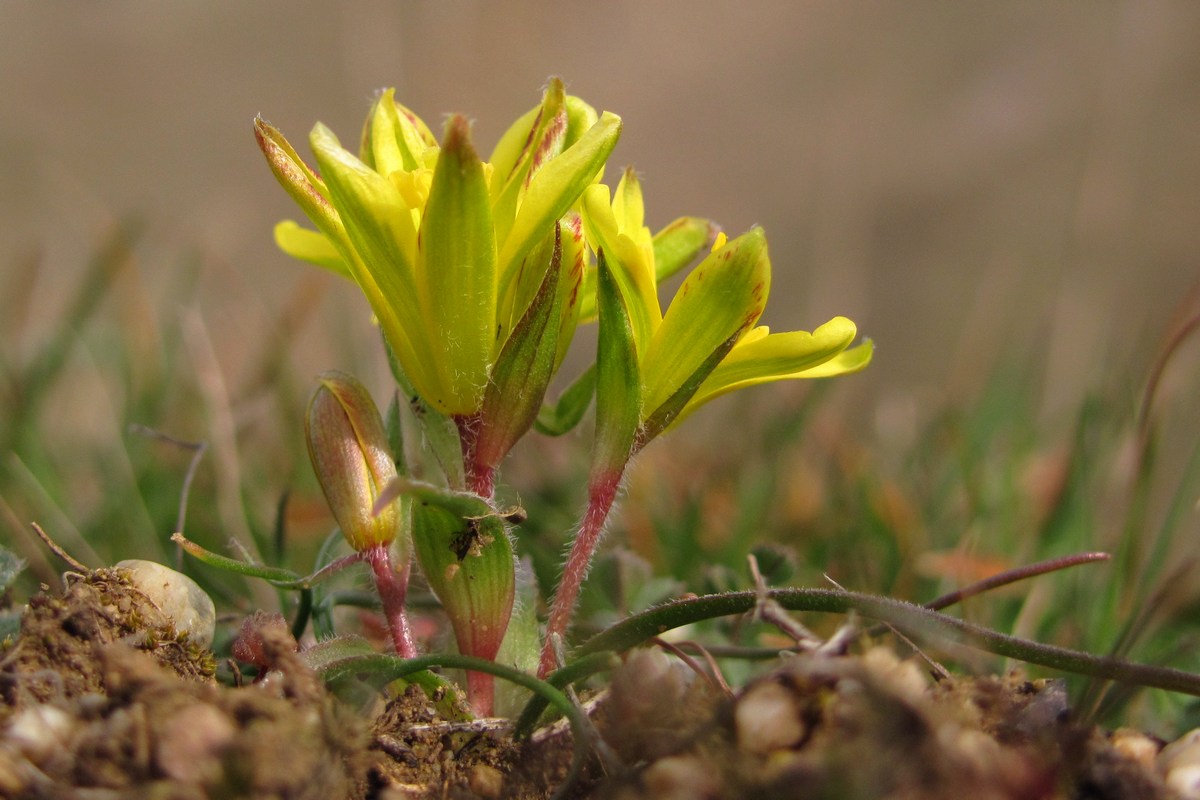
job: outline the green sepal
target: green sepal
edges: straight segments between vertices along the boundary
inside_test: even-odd
[[[502,139],[495,152],[500,161],[493,161],[493,183],[491,190],[497,242],[503,245],[512,228],[522,199],[529,184],[541,166],[562,153],[568,123],[564,86],[560,80],[553,79],[545,91],[542,102],[532,119],[528,123],[523,116]],[[519,126],[525,122],[524,133]]]
[[[562,297],[558,287],[563,264],[560,226],[556,223],[553,228],[552,249],[540,288],[505,343],[498,357],[483,398],[481,430],[474,454],[480,463],[495,467],[512,447],[533,425],[554,372]]]
[[[512,611],[515,593],[515,572],[512,545],[502,519],[498,515],[466,520],[437,506],[416,501],[413,510],[413,545],[419,563],[428,583],[441,602],[452,624],[459,650],[464,654],[490,659],[495,657],[504,638]]]
[[[607,263],[604,252],[598,252],[598,292],[599,314],[596,371],[596,424],[592,463],[593,473],[604,473],[623,468],[631,454],[640,421],[641,399],[639,367],[631,322],[622,293]]]
[[[567,95],[565,99],[568,123],[564,143],[564,147],[570,147],[595,125],[599,118],[595,108],[577,96]]]
[[[256,140],[278,182],[312,222],[343,251],[350,249],[349,240],[339,213],[334,206],[327,185],[298,154],[282,133],[258,116],[254,123]],[[348,255],[342,252],[343,259]]]
[[[414,320],[423,319],[413,264],[409,254],[415,254],[417,232],[409,209],[392,183],[344,149],[330,130],[319,123],[310,134],[310,142],[335,204],[341,212],[347,235],[353,246],[344,256],[411,380],[424,398],[445,413],[458,411],[447,405],[447,394],[432,371],[436,361],[429,349],[428,336],[408,336]]]
[[[582,419],[591,403],[596,384],[596,370],[594,364],[589,367],[562,392],[554,404],[544,404],[535,422],[535,428],[542,434],[552,436],[560,436],[574,429]]]
[[[469,123],[465,117],[455,116],[449,120],[421,224],[420,241],[420,263],[416,273],[425,330],[445,344],[436,361],[440,386],[450,395],[442,400],[456,415],[478,412],[492,359],[497,295],[496,244],[484,167],[470,141]]]
[[[533,176],[526,189],[511,230],[502,243],[499,258],[499,272],[502,283],[510,278],[526,254],[532,249],[553,223],[567,212],[600,171],[620,136],[621,122],[619,116],[607,112],[574,144],[546,163]]]

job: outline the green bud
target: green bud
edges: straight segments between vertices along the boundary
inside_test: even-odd
[[[402,506],[393,502],[375,513],[373,509],[380,494],[398,475],[381,417],[369,393],[355,378],[344,373],[330,371],[319,376],[320,385],[311,399],[306,419],[306,437],[313,468],[335,518],[348,542],[356,551],[361,552],[375,546],[388,544],[399,537],[404,525]]]

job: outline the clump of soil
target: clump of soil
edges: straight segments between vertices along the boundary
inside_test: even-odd
[[[640,731],[652,726],[664,732],[667,743],[638,767],[600,787],[593,796],[614,800],[646,798],[853,798],[1009,800],[1043,798],[1090,798],[1110,800],[1176,798],[1152,767],[1158,744],[1141,735],[1140,741],[1152,748],[1148,758],[1138,758],[1099,731],[1073,723],[1063,687],[1056,681],[1029,681],[1014,673],[1006,677],[944,678],[934,686],[913,662],[902,662],[884,648],[872,648],[860,657],[793,657],[731,698],[712,701],[705,712],[697,710],[695,692],[658,676],[645,689],[629,679],[614,682],[615,702],[624,713],[604,728],[623,753],[645,752],[645,742],[625,739],[624,728]]]
[[[72,580],[64,597],[35,596],[23,618],[21,634],[0,663],[6,725],[0,745],[0,796],[17,798],[193,798],[351,798],[369,770],[366,726],[336,705],[295,654],[293,645],[273,645],[276,662],[294,661],[271,685],[240,690],[221,687],[213,681],[214,657],[176,634],[170,621],[117,571],[102,570]]]
[[[102,569],[87,574],[67,573],[67,590],[61,598],[44,593],[32,597],[22,618],[20,636],[5,655],[0,670],[1,721],[12,712],[33,703],[60,702],[101,691],[104,680],[97,650],[116,642],[147,652],[157,663],[186,679],[211,682],[215,669],[213,656],[207,649],[194,646],[146,596],[132,586],[125,571]]]
[[[257,668],[259,679],[241,688],[215,682],[213,656],[177,633],[168,619],[116,571],[102,570],[72,579],[62,598],[40,595],[31,600],[18,638],[0,657],[0,797],[96,800],[139,797],[186,800],[212,797],[334,800],[547,799],[567,776],[574,743],[561,721],[517,743],[506,720],[444,720],[435,701],[413,685],[376,710],[353,710],[336,699],[306,665],[283,621],[259,615],[248,620],[234,652]],[[635,651],[612,676],[608,688],[584,703],[595,726],[586,770],[566,796],[617,800],[746,797],[881,798],[1177,800],[1154,766],[1161,744],[1133,731],[1114,737],[1073,722],[1061,685],[1019,677],[943,678],[935,684],[917,665],[876,646],[859,656],[794,656],[736,693],[703,679],[659,651]]]

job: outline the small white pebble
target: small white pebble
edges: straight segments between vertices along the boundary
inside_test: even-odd
[[[882,681],[902,698],[911,702],[916,702],[926,694],[930,682],[927,676],[913,660],[900,660],[891,649],[883,647],[874,647],[867,650],[862,657],[862,663],[873,676]]]
[[[792,693],[778,683],[767,681],[752,686],[739,700],[735,712],[735,722],[737,739],[740,749],[751,753],[764,754],[774,750],[789,748],[799,743],[805,732],[805,726],[799,717]]]
[[[680,755],[662,758],[646,768],[642,775],[642,782],[648,796],[661,800],[703,800],[720,796],[720,782],[712,767],[693,755]]]
[[[1160,772],[1164,774],[1175,766],[1196,763],[1200,763],[1200,728],[1192,730],[1175,740],[1167,744],[1158,755],[1156,762]]]
[[[473,793],[486,800],[493,800],[502,797],[503,792],[504,776],[502,772],[494,767],[484,764],[475,764],[468,773],[468,785]]]
[[[211,599],[197,583],[189,577],[156,562],[134,559],[118,562],[114,567],[128,571],[133,585],[142,592],[165,614],[171,618],[177,631],[181,633],[187,633],[191,642],[203,648],[211,647],[215,630],[215,608]]]
[[[54,753],[64,748],[72,726],[72,717],[66,712],[56,707],[48,705],[38,705],[24,709],[13,716],[4,737],[7,743],[35,764],[41,764]]]
[[[1112,748],[1121,755],[1139,764],[1148,769],[1153,769],[1159,750],[1159,744],[1142,732],[1127,728],[1119,728],[1113,734],[1111,740]]]
[[[1185,800],[1197,800],[1200,796],[1200,765],[1182,765],[1168,771],[1164,779],[1167,786],[1179,794]]]
[[[214,706],[195,702],[177,711],[172,718],[162,723],[162,732],[157,741],[155,753],[156,763],[163,773],[174,780],[191,783],[201,783],[217,779],[221,773],[221,758],[236,736],[237,730],[231,719]]]

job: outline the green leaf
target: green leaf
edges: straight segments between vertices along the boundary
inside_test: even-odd
[[[655,410],[676,399],[681,388],[696,382],[699,370],[716,368],[712,356],[750,328],[763,312],[769,290],[770,267],[765,236],[760,229],[753,229],[708,256],[685,280],[673,299],[642,360],[644,408]]]
[[[471,492],[452,490],[422,481],[401,476],[390,482],[380,494],[377,504],[386,504],[398,497],[407,496],[422,504],[439,508],[463,519],[479,519],[497,514],[485,498]]]
[[[293,588],[297,589],[305,587],[305,578],[290,570],[254,564],[233,559],[210,551],[187,539],[180,533],[174,533],[171,539],[189,554],[209,566],[242,575],[265,579],[283,588]]]
[[[496,240],[483,165],[471,143],[468,120],[460,115],[449,120],[427,202],[420,233],[421,264],[417,270],[417,283],[423,302],[425,334],[433,341],[440,386],[449,394],[442,401],[452,414],[470,414],[479,410],[493,357],[497,297]]]
[[[300,655],[305,664],[324,679],[329,677],[340,678],[346,664],[357,659],[367,659],[379,656],[379,652],[364,639],[354,636],[343,636],[321,641],[300,651]],[[412,684],[420,686],[443,718],[448,721],[468,721],[473,718],[466,710],[466,704],[457,687],[454,683],[426,669],[405,673],[404,677],[395,680],[403,685]],[[393,655],[388,657],[397,660]]]
[[[534,424],[539,433],[551,436],[560,436],[570,431],[579,424],[591,403],[596,383],[596,370],[594,364],[589,367],[564,390],[553,405],[544,404]]]

